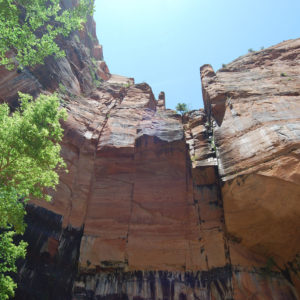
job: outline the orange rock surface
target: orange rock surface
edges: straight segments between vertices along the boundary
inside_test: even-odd
[[[68,112],[68,119],[62,124],[65,131],[62,147],[62,154],[70,171],[60,173],[60,181],[51,203],[35,201],[28,208],[28,226],[26,237],[30,243],[29,256],[20,269],[21,288],[16,299],[39,299],[39,293],[48,293],[49,299],[170,299],[233,299],[237,300],[252,299],[298,299],[300,291],[299,268],[300,242],[300,162],[300,40],[288,41],[261,51],[245,55],[215,73],[209,64],[200,68],[205,109],[190,112],[182,116],[165,108],[165,93],[161,92],[157,101],[147,83],[134,84],[134,79],[112,74],[103,60],[103,51],[97,40],[94,21],[90,17],[83,31],[72,34],[66,41],[60,41],[67,56],[59,61],[47,58],[44,66],[12,72],[0,68],[0,81],[1,101],[17,107],[17,89],[35,95],[43,91],[58,91]],[[63,0],[65,6],[73,5],[69,0]]]
[[[261,51],[239,58],[216,73],[207,65],[202,67],[202,85],[206,104],[205,109],[209,117],[216,120],[219,125],[214,128],[214,139],[217,147],[218,167],[222,183],[222,193],[226,227],[230,241],[231,264],[249,268],[266,266],[268,260],[275,261],[272,270],[283,271],[293,285],[299,286],[299,266],[296,266],[300,249],[300,208],[298,204],[300,197],[300,79],[299,75],[300,59],[300,40],[291,40]]]

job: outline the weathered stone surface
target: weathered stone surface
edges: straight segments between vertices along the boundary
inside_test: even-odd
[[[207,116],[210,122],[212,116],[219,126],[221,125],[224,117],[225,109],[226,96],[226,92],[223,86],[219,81],[218,78],[210,65],[203,65],[200,69],[201,75],[202,89],[203,99]]]
[[[7,102],[13,107],[18,106],[18,91],[31,94],[35,96],[43,90],[53,92],[62,88],[66,90],[70,94],[79,96],[82,93],[89,93],[95,88],[95,84],[100,80],[107,80],[111,77],[108,68],[103,60],[103,55],[98,52],[102,49],[98,42],[95,30],[95,24],[92,18],[88,16],[88,21],[82,31],[73,33],[68,39],[57,39],[59,45],[66,53],[65,57],[58,59],[54,59],[54,57],[46,57],[45,64],[36,66],[33,68],[16,69],[15,71],[9,72],[3,67],[0,68],[0,92],[1,90],[0,102]],[[66,0],[61,2],[63,7],[69,8],[75,3],[69,0]],[[91,56],[94,52],[95,56]]]
[[[25,93],[29,93],[35,96],[39,94],[42,88],[41,84],[38,81],[29,70],[26,69],[22,72],[17,70],[9,71],[2,66],[0,68],[0,89],[1,93],[0,98],[0,103],[8,103],[11,107],[15,107],[18,105],[17,96],[18,91]]]
[[[82,234],[82,229],[78,230],[70,227],[66,228],[62,228],[62,216],[49,211],[40,207],[29,205],[27,209],[26,221],[28,226],[25,233],[24,238],[29,244],[27,251],[27,259],[24,261],[19,261],[18,287],[14,299],[22,300],[43,299],[50,299],[65,300],[70,299],[72,292],[74,281],[77,275],[77,264]]]
[[[166,108],[165,101],[165,94],[162,90],[162,92],[160,92],[159,97],[157,103],[157,109],[162,110],[164,110]]]
[[[227,93],[224,83],[227,79],[221,79],[206,65],[203,88],[205,94],[205,77],[217,83],[217,88],[210,82],[205,111],[193,111],[182,118],[173,111],[162,109],[163,94],[156,102],[150,87],[144,83],[135,85],[132,79],[114,74],[104,83],[84,97],[80,95],[66,98],[66,106],[69,112],[68,120],[64,123],[65,133],[62,152],[68,165],[69,174],[63,173],[52,203],[38,203],[42,206],[62,216],[62,227],[84,228],[79,253],[79,276],[75,282],[73,299],[119,299],[123,297],[145,299],[232,299],[297,299],[296,289],[299,284],[296,273],[290,274],[285,265],[289,260],[293,260],[293,269],[297,270],[298,261],[295,257],[297,246],[297,218],[291,218],[298,197],[297,149],[284,156],[284,148],[288,143],[274,147],[274,153],[280,148],[280,161],[275,155],[271,161],[249,160],[249,168],[242,168],[236,173],[231,171],[233,166],[246,165],[247,153],[239,148],[226,152],[226,147],[231,147],[243,137],[243,132],[238,132],[233,125],[243,125],[242,113],[237,112],[239,123],[233,123],[232,115],[228,115],[228,106],[242,107],[238,98],[221,100]],[[47,242],[47,254],[56,256],[63,241],[50,238]],[[243,101],[247,108],[247,122],[253,122],[248,101]],[[261,153],[266,145],[264,141],[253,139]],[[212,117],[217,119],[221,127],[211,128]],[[269,260],[274,258],[278,265],[269,266]],[[282,204],[286,192],[289,196],[289,202]],[[280,252],[280,259],[274,255],[274,251]],[[244,134],[251,134],[251,125]],[[214,98],[215,108],[209,103]],[[291,247],[283,247],[284,243],[289,243]],[[288,216],[291,222],[283,222]],[[281,120],[277,119],[275,123],[280,124]]]
[[[96,45],[93,49],[93,57],[95,57],[95,59],[99,61],[103,61],[103,49],[101,45]]]
[[[61,152],[67,163],[69,173],[62,172],[57,190],[51,192],[54,200],[50,203],[35,201],[35,206],[28,206],[28,227],[25,237],[30,242],[29,255],[20,265],[20,288],[15,299],[141,299],[238,299],[298,299],[300,287],[299,273],[299,198],[300,194],[299,133],[299,58],[300,40],[289,41],[262,51],[244,56],[215,73],[209,65],[202,66],[201,73],[205,110],[193,111],[183,116],[165,108],[165,94],[161,92],[157,101],[147,83],[134,84],[134,79],[118,75],[111,75],[104,61],[102,47],[98,44],[93,19],[89,18],[84,30],[58,42],[66,52],[66,57],[58,61],[48,57],[45,65],[21,72],[0,71],[1,102],[9,102],[13,108],[17,105],[17,89],[37,95],[41,90],[53,91],[59,89],[69,116],[63,124],[65,131]],[[71,7],[75,2],[62,0],[64,7]],[[213,126],[213,119],[220,127]]]
[[[288,264],[300,253],[300,209],[298,204],[300,197],[300,154],[299,150],[300,140],[300,77],[299,73],[300,61],[300,40],[291,40],[272,47],[268,49],[249,54],[236,60],[214,74],[209,66],[202,67],[202,73],[206,112],[212,115],[220,126],[214,127],[214,135],[217,148],[219,173],[223,182],[222,191],[226,226],[229,237],[237,242],[231,245],[231,261],[233,265],[254,266],[265,266],[268,259],[272,258],[276,263],[275,269],[284,271],[294,278],[293,284],[297,285],[299,278],[299,266],[289,270]],[[216,104],[221,109],[217,112],[213,110]],[[281,296],[282,299],[294,299],[288,296]]]
[[[183,129],[178,116],[171,111],[156,111],[156,101],[149,86],[145,83],[126,87],[121,84],[106,83],[102,85],[87,98],[72,99],[67,105],[70,115],[64,125],[65,135],[63,142],[63,154],[69,166],[69,174],[61,174],[61,182],[51,204],[39,203],[45,207],[64,216],[63,226],[71,225],[78,228],[84,225],[84,234],[81,245],[80,264],[82,268],[93,269],[110,261],[129,270],[198,270],[204,263],[205,259],[200,256],[201,245],[197,228],[199,220],[194,202]],[[213,263],[212,266],[223,266],[223,263]]]
[[[108,68],[105,62],[103,61],[97,61],[97,73],[99,77],[103,80],[107,81],[111,76]]]
[[[275,274],[271,277],[270,274],[258,274],[254,272],[244,272],[234,271],[233,274],[233,299],[253,299],[260,300],[271,299],[286,300],[284,299],[294,300],[298,299],[297,293],[292,285],[287,283],[281,274]]]
[[[200,270],[209,270],[217,267],[224,266],[230,263],[227,243],[224,234],[224,222],[222,202],[218,180],[217,167],[215,155],[211,147],[210,141],[212,137],[212,133],[207,123],[207,118],[203,111],[194,111],[184,117],[185,137],[188,145],[192,168],[193,194],[194,205],[197,211],[197,216],[199,220],[198,228],[194,228],[194,231],[198,230],[199,234],[200,246],[196,251],[200,251],[201,256],[199,262]]]
[[[121,84],[125,87],[128,87],[134,84],[134,78],[131,78],[115,74],[112,74],[109,80],[108,79],[108,83],[115,84]]]
[[[232,299],[231,282],[230,283],[231,274],[231,270],[228,266],[207,272],[177,272],[173,273],[164,271],[140,272],[130,272],[124,273],[118,272],[112,273],[104,272],[95,276],[84,275],[80,276],[79,281],[75,283],[74,294],[74,300],[89,299],[138,299],[144,300],[149,299],[187,299],[191,300],[202,299],[227,300]]]

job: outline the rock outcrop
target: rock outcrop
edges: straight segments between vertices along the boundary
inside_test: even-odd
[[[268,266],[269,271],[278,271],[285,275],[288,280],[299,289],[300,213],[298,202],[300,198],[300,79],[299,74],[300,60],[300,40],[292,40],[237,59],[215,74],[209,64],[201,68],[203,92],[207,115],[215,119],[220,126],[214,127],[214,142],[217,148],[218,166],[221,182],[226,228],[229,240],[232,265],[238,266],[242,270]]]
[[[51,92],[58,91],[66,93],[72,96],[89,93],[99,84],[101,80],[108,80],[111,76],[103,57],[102,46],[99,45],[95,29],[95,23],[92,17],[89,15],[86,25],[82,31],[72,33],[68,39],[63,39],[56,41],[65,52],[66,56],[59,59],[54,59],[54,57],[46,57],[44,65],[39,65],[33,68],[25,68],[22,70],[17,68],[13,71],[7,71],[4,67],[0,67],[0,89],[1,93],[0,102],[7,102],[12,107],[18,106],[18,91],[35,95],[46,90]],[[71,0],[61,0],[62,6],[68,8],[73,5]]]
[[[300,291],[299,264],[300,211],[297,202],[300,197],[299,139],[300,135],[299,105],[300,85],[300,40],[288,41],[270,48],[241,57],[216,73],[209,65],[202,66],[201,73],[205,109],[191,112],[182,116],[165,108],[165,94],[161,92],[157,101],[147,83],[134,84],[134,79],[118,75],[111,75],[103,59],[103,51],[97,40],[93,21],[91,17],[84,30],[59,43],[66,53],[66,57],[58,61],[48,57],[45,65],[22,71],[9,72],[2,68],[0,72],[0,99],[10,104],[13,109],[17,104],[17,90],[36,95],[43,91],[59,91],[69,115],[63,125],[65,133],[62,145],[62,154],[70,172],[60,174],[60,183],[55,191],[48,191],[54,196],[51,203],[35,201],[28,205],[26,240],[30,243],[26,260],[20,263],[16,299],[141,299],[237,299],[298,299]],[[61,1],[65,7],[70,7],[71,1]]]

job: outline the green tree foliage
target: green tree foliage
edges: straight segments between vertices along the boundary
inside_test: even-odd
[[[65,166],[60,154],[60,143],[63,133],[59,120],[66,117],[65,111],[59,109],[59,100],[56,95],[47,96],[42,94],[34,103],[29,95],[20,94],[21,107],[11,115],[8,105],[0,105],[0,259],[0,300],[7,299],[13,295],[16,285],[10,276],[10,272],[16,272],[16,259],[25,256],[26,243],[22,241],[18,244],[14,244],[14,235],[23,233],[25,229],[24,220],[25,211],[24,206],[30,198],[50,199],[46,192],[46,188],[54,188],[58,181],[57,169]],[[81,29],[83,24],[86,20],[88,14],[92,14],[94,0],[79,0],[78,5],[74,8],[63,10],[60,5],[60,0],[0,0],[0,64],[9,69],[25,67],[43,63],[46,56],[53,55],[60,58],[65,54],[56,43],[58,39],[68,36],[73,30]]]
[[[60,125],[59,120],[66,118],[66,111],[58,109],[60,104],[59,99],[55,94],[51,95],[40,95],[34,102],[31,96],[25,94],[19,93],[21,104],[20,108],[11,114],[8,105],[4,104],[0,105],[0,227],[3,231],[0,235],[0,300],[9,298],[9,296],[13,296],[13,292],[16,285],[7,272],[16,272],[15,262],[18,257],[24,257],[25,253],[26,243],[20,242],[18,246],[13,243],[13,235],[23,233],[25,229],[24,220],[25,211],[24,206],[30,198],[36,198],[50,200],[50,196],[46,192],[46,188],[54,188],[58,181],[57,169],[66,166],[60,155],[61,148],[59,144],[63,135],[63,130]]]
[[[182,115],[187,112],[188,112],[188,108],[186,103],[178,103],[176,106],[176,110]]]
[[[82,28],[82,25],[86,20],[87,15],[93,13],[93,0],[80,0],[77,6],[72,9],[62,10],[60,4],[60,0],[0,0],[0,65],[4,65],[9,69],[13,69],[17,63],[20,68],[43,63],[45,57],[55,54],[56,58],[64,56],[64,51],[61,50],[55,41],[56,37],[66,37],[73,31]],[[12,57],[6,56],[9,50],[14,51]]]
[[[15,235],[14,231],[9,231],[1,234],[0,237],[0,300],[4,300],[9,299],[9,297],[14,295],[14,289],[16,288],[16,284],[13,280],[7,273],[16,272],[16,260],[19,258],[24,258],[26,253],[26,243],[22,241],[16,246],[13,242],[13,236]]]

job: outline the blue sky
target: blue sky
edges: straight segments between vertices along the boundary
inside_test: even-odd
[[[226,0],[96,0],[96,11],[94,15],[99,43],[103,45],[104,51],[104,58],[107,63],[111,73],[135,78],[136,83],[147,82],[152,88],[157,99],[159,91],[165,91],[167,108],[174,108],[178,102],[185,102],[193,109],[203,108],[199,69],[201,65],[208,63],[212,65],[215,71],[225,64],[248,52],[249,47],[255,50],[273,45],[286,40],[300,37],[300,0]]]

